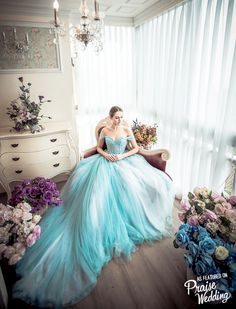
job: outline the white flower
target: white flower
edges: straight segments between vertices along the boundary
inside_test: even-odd
[[[1,214],[0,215],[0,226],[2,226],[5,222],[4,216]]]
[[[9,237],[10,235],[6,229],[4,228],[6,227],[0,227],[0,243],[7,243],[9,241]]]
[[[22,255],[15,253],[17,254],[13,254],[10,258],[8,262],[9,265],[13,265],[17,263],[22,257]]]
[[[15,254],[15,248],[12,246],[8,246],[4,252],[4,257],[8,259],[14,254]]]
[[[15,249],[17,254],[19,254],[23,256],[26,250],[26,246],[23,244],[25,243],[19,242],[15,243],[13,246]]]
[[[215,255],[216,259],[220,260],[224,260],[228,257],[229,253],[229,252],[226,248],[222,246],[218,246],[215,251]]]
[[[33,215],[32,222],[36,224],[41,220],[41,216],[39,215]]]
[[[20,203],[16,205],[16,208],[20,208],[21,209],[25,212],[30,212],[31,211],[31,207],[28,203],[24,202]]]
[[[0,215],[3,215],[6,210],[6,206],[4,204],[0,203]]]
[[[1,245],[0,243],[0,258],[2,256],[4,252],[7,248],[7,246],[6,245],[2,243]]]
[[[24,211],[23,210],[22,219],[26,221],[33,219],[32,218],[32,213],[31,213]]]
[[[4,218],[7,222],[8,221],[12,220],[12,213],[13,213],[11,209],[7,208],[4,213]]]

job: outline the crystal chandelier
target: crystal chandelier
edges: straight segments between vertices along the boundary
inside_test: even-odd
[[[54,0],[53,4],[54,14],[54,20],[50,22],[51,26],[50,29],[50,33],[54,35],[53,43],[58,44],[59,35],[60,36],[65,36],[66,34],[66,30],[63,22],[60,21],[58,16],[59,6],[59,2],[56,0]]]
[[[6,34],[3,30],[2,35],[3,48],[4,48],[3,52],[6,57],[13,58],[17,58],[21,57],[24,58],[24,56],[28,53],[30,45],[29,44],[29,39],[28,34],[27,32],[24,36],[24,39],[21,39],[21,40],[18,38],[16,28],[13,28],[12,31],[12,35],[9,34],[7,37]]]
[[[99,5],[98,0],[95,0],[94,3],[95,12],[93,14],[89,14],[89,11],[87,5],[86,0],[82,0],[81,2],[80,11],[81,16],[79,25],[77,27],[73,27],[72,30],[72,37],[76,39],[79,43],[83,50],[85,50],[88,45],[92,45],[94,49],[98,54],[103,48],[102,36],[102,32],[104,25],[103,19],[99,11]]]

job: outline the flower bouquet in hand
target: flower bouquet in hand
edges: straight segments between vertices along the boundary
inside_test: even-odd
[[[40,95],[38,97],[40,102],[35,102],[31,100],[30,95],[30,91],[31,83],[24,84],[23,77],[18,78],[21,83],[19,97],[11,102],[9,107],[7,107],[7,114],[10,118],[15,124],[13,128],[18,132],[23,131],[29,128],[32,134],[33,133],[41,131],[42,127],[39,122],[45,115],[39,115],[41,110],[43,103],[47,102],[51,102],[51,100],[44,100],[44,96]],[[47,116],[45,117],[51,120],[51,117]]]
[[[15,187],[12,193],[12,197],[9,201],[9,204],[14,206],[23,201],[24,201],[30,204],[32,208],[31,211],[33,213],[37,213],[41,214],[49,206],[56,206],[61,205],[62,201],[59,196],[60,194],[55,183],[51,180],[43,177],[38,177],[31,180],[25,180],[19,184],[15,186]]]
[[[39,239],[41,232],[41,227],[37,224],[40,220],[41,216],[36,214],[32,214],[31,210],[31,206],[27,203],[19,203],[14,207],[8,205],[0,204],[0,259],[4,258],[8,260],[8,264],[11,265],[16,264],[23,256],[26,250],[26,248],[31,246]]]
[[[137,120],[133,121],[132,130],[135,138],[138,145],[139,146],[145,149],[148,149],[157,142],[157,124],[152,125],[154,126],[149,126],[145,124],[143,124],[136,119]]]

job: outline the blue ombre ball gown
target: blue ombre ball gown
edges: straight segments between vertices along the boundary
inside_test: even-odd
[[[101,154],[96,154],[81,161],[76,167],[62,190],[63,206],[49,209],[44,216],[41,222],[42,235],[40,239],[32,247],[28,249],[23,259],[18,262],[16,269],[19,279],[15,284],[13,290],[13,296],[40,307],[60,308],[77,302],[89,294],[96,284],[97,278],[101,271],[103,266],[111,260],[113,256],[124,255],[130,257],[135,250],[136,246],[146,241],[159,240],[166,236],[171,236],[173,194],[172,189],[172,182],[166,174],[154,168],[140,155],[136,154],[115,162],[107,161]],[[114,140],[108,136],[104,136],[108,152],[116,154],[125,152],[127,141],[133,137],[124,137]]]

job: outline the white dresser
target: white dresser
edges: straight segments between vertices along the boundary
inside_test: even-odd
[[[9,127],[7,128],[0,128],[0,180],[1,184],[6,191],[9,198],[11,195],[10,183],[27,179],[31,179],[40,176],[48,178],[52,178],[61,174],[69,174],[76,164],[77,160],[77,152],[73,141],[71,137],[71,129],[68,123],[62,122],[53,122],[43,124],[44,129],[40,132],[33,134],[29,132],[17,133]]]

